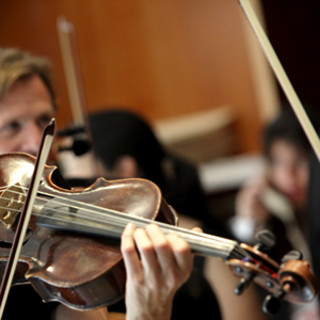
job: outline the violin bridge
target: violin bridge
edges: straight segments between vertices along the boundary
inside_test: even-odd
[[[21,210],[23,206],[25,198],[25,194],[19,183],[17,183],[4,190],[0,196],[0,220],[3,225],[9,230],[14,224],[17,216]]]

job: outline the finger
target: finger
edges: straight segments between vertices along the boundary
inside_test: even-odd
[[[199,227],[193,227],[191,230],[195,232],[203,233],[203,229]]]
[[[155,252],[156,252],[157,258],[160,264],[161,268],[164,272],[172,267],[175,267],[176,262],[175,259],[174,255],[173,255],[171,246],[167,239],[167,238],[161,230],[160,227],[154,224],[151,224],[146,227],[146,230],[153,244]]]
[[[141,265],[139,257],[136,248],[133,235],[136,229],[135,225],[131,223],[129,223],[124,230],[121,237],[121,250],[125,265],[128,277],[134,277],[135,275],[139,275],[141,272]]]
[[[157,258],[152,241],[150,239],[146,231],[146,230],[139,228],[134,233],[134,238],[136,245],[137,248],[140,254],[141,261],[144,269],[148,274],[155,274],[158,272],[159,268],[159,264]]]
[[[177,264],[181,270],[191,270],[193,263],[193,254],[191,254],[191,250],[189,244],[184,240],[176,235],[172,234],[168,234],[167,238],[171,246],[173,254]]]

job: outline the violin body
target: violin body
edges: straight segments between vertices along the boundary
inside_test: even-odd
[[[31,220],[16,270],[13,284],[21,284],[30,282],[44,301],[58,301],[72,308],[83,309],[88,309],[102,305],[109,305],[121,299],[124,293],[126,276],[118,241],[104,237],[61,231],[58,227],[54,228],[39,227],[37,214],[33,214]],[[53,183],[56,167],[46,165],[38,192],[43,195],[40,205],[35,204],[35,212],[43,210],[43,201],[49,202],[60,197],[81,203],[85,203],[143,217],[152,220],[158,219],[168,223],[176,224],[176,219],[162,198],[159,188],[148,180],[140,179],[129,179],[110,181],[100,178],[91,186],[81,191],[69,190],[60,187]],[[24,153],[0,155],[0,178],[1,186],[11,186],[16,185],[23,190],[28,188],[34,165],[34,158]],[[0,228],[0,271],[2,276],[9,254],[15,227],[14,221],[9,228],[1,219]],[[0,197],[1,207],[11,207],[6,203],[8,195]],[[11,215],[9,210],[1,216]]]

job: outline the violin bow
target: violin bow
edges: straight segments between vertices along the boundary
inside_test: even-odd
[[[74,27],[67,19],[60,15],[57,19],[57,27],[59,39],[65,72],[70,101],[73,117],[74,123],[75,125],[84,126],[86,121],[86,117],[84,116],[84,112],[87,108],[86,104],[86,100],[83,82],[81,78],[81,74],[79,68],[76,67],[79,65],[79,58],[77,54],[75,34]]]
[[[84,134],[91,144],[92,140],[90,127],[88,117],[88,109],[83,80],[81,75],[79,54],[77,48],[76,35],[74,25],[63,16],[59,16],[56,21],[63,64],[65,73],[72,114],[73,120],[73,126],[76,128],[83,128]],[[87,166],[93,176],[98,176],[97,161],[92,148],[86,154]]]
[[[320,141],[318,136],[304,108],[291,83],[275,52],[252,7],[249,0],[238,0],[242,9],[246,16],[253,29],[269,63],[273,70],[290,104],[308,139],[319,161],[320,161]]]
[[[33,207],[43,173],[44,168],[51,148],[55,127],[55,119],[53,118],[43,132],[41,142],[35,164],[34,170],[32,175],[28,192],[25,201],[24,206],[18,221],[17,227],[12,246],[5,270],[3,276],[0,289],[0,320],[2,317],[8,296],[18,261],[25,236],[32,212]]]

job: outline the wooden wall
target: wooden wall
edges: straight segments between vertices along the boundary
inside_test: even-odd
[[[240,152],[255,151],[258,147],[262,121],[260,108],[261,100],[257,93],[257,76],[254,72],[250,51],[247,22],[236,0],[160,0],[51,0],[1,0],[0,5],[0,45],[18,47],[49,57],[53,62],[55,87],[60,101],[60,109],[57,116],[59,125],[64,126],[71,120],[71,114],[56,27],[56,20],[59,15],[63,15],[75,25],[83,78],[89,111],[113,105],[125,105],[142,114],[152,121],[218,107],[228,104],[237,118],[236,125],[237,148]]]

